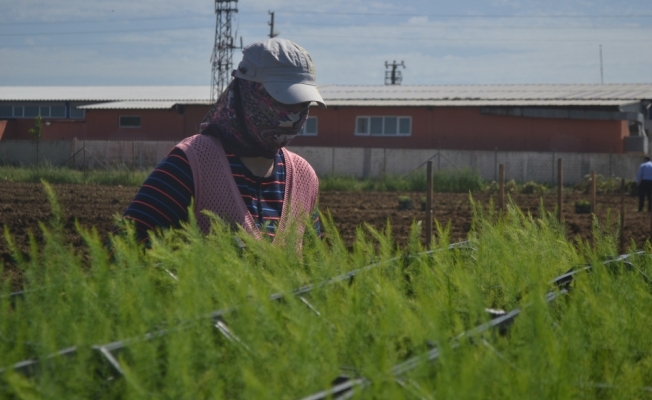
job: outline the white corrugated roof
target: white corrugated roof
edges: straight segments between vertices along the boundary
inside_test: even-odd
[[[469,100],[465,99],[453,100],[414,100],[410,99],[384,100],[367,99],[353,100],[341,100],[332,99],[325,100],[328,106],[369,106],[373,107],[384,106],[398,106],[411,107],[421,106],[444,107],[456,106],[467,107],[473,106],[477,107],[494,106],[512,107],[529,106],[546,106],[550,107],[559,106],[617,106],[632,103],[632,100],[495,100],[491,99],[483,100]]]
[[[76,107],[78,108],[88,110],[113,109],[120,109],[124,110],[129,109],[171,109],[177,103],[173,101],[122,101],[118,102],[112,102],[93,104]]]
[[[320,86],[319,89],[326,103],[332,106],[485,106],[493,105],[502,106],[566,106],[615,105],[652,98],[652,84],[542,84],[540,85],[428,85],[414,86],[404,85],[388,86],[384,85],[370,86],[328,85]],[[161,107],[160,102],[172,102],[176,104],[208,104],[211,90],[208,86],[84,86],[36,87],[0,86],[0,101],[59,101],[98,102],[119,102],[134,105],[138,102],[148,102],[160,103],[155,106],[143,103],[143,108]],[[99,109],[107,106],[98,105]]]
[[[319,90],[325,100],[336,101],[348,100],[361,101],[408,101],[412,100],[429,101],[472,101],[495,100],[563,100],[567,101],[580,100],[586,101],[605,100],[631,100],[652,99],[652,84],[648,83],[637,84],[581,85],[577,84],[559,85],[471,85],[393,86],[350,86],[334,85],[320,86]]]
[[[80,109],[90,110],[113,109],[120,109],[124,110],[129,109],[170,109],[177,104],[202,104],[207,105],[211,104],[209,100],[204,101],[192,101],[190,102],[186,101],[182,102],[176,101],[124,101],[90,104],[76,107]]]
[[[78,101],[82,102],[105,101],[173,101],[177,102],[190,101],[208,101],[210,97],[210,87],[206,86],[39,86],[0,86],[0,101]]]

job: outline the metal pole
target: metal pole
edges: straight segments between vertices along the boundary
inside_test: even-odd
[[[563,211],[562,213],[563,200],[562,196],[563,192],[563,167],[562,160],[560,157],[557,161],[557,178],[558,182],[557,199],[557,214],[558,222],[561,223],[563,222]]]
[[[650,237],[652,237],[652,211],[650,214]],[[649,202],[648,205],[649,207]]]
[[[596,211],[596,175],[595,171],[591,171],[590,186],[590,202],[591,212],[593,215]]]
[[[438,148],[437,152],[438,168],[437,170],[440,171],[441,169],[441,148]]]
[[[505,171],[504,164],[500,163],[502,164],[499,164],[499,206],[501,211],[504,212],[505,210]]]
[[[426,245],[429,249],[432,243],[433,229],[433,224],[432,201],[433,182],[432,169],[432,162],[431,160],[427,162],[427,186],[426,209]]]
[[[72,156],[71,157],[71,163],[70,167],[73,168],[75,167],[75,161],[76,151],[75,153],[76,147],[76,138],[73,138],[72,142],[71,143],[72,150],[71,151]]]
[[[497,148],[495,148],[494,159],[494,171],[495,175],[494,180],[497,180],[496,173],[496,167],[498,163],[497,162]]]
[[[650,217],[650,237],[652,237],[652,212],[649,213]],[[648,207],[650,207],[649,201],[648,203]],[[640,186],[639,189],[640,191]]]
[[[604,84],[603,73],[603,61],[602,50],[602,46],[600,43],[599,47],[600,61],[600,72],[601,84]]]
[[[619,239],[621,254],[622,252],[624,255],[625,249],[624,226],[625,222],[625,180],[623,177],[621,180],[621,185],[620,192],[621,190],[620,213],[620,226]]]

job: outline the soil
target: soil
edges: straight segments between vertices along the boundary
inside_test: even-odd
[[[356,228],[365,223],[381,230],[389,220],[395,240],[400,244],[406,244],[411,222],[423,219],[425,215],[420,206],[423,193],[366,192],[362,193],[324,192],[320,198],[320,207],[322,211],[330,210],[335,224],[346,243],[350,245],[354,241]],[[63,212],[67,240],[74,246],[81,246],[83,241],[75,231],[75,219],[83,227],[95,227],[104,238],[114,225],[116,216],[124,211],[137,191],[136,187],[77,185],[53,185]],[[14,183],[0,181],[0,224],[7,227],[21,252],[26,256],[28,251],[28,233],[32,232],[39,243],[42,239],[39,227],[39,221],[47,222],[51,217],[50,207],[42,185],[35,183]],[[456,194],[436,193],[433,198],[434,216],[442,225],[451,224],[451,241],[464,240],[471,226],[472,212],[468,194]],[[628,243],[632,240],[640,247],[648,240],[650,233],[650,213],[636,213],[638,198],[625,196],[625,239]],[[584,240],[590,238],[591,215],[574,213],[574,205],[577,200],[588,200],[587,194],[569,192],[564,194],[564,217],[569,237],[581,236]],[[611,212],[611,220],[616,222],[619,215],[620,195],[600,194],[597,199],[596,215],[599,221],[606,221],[607,212]],[[512,194],[512,201],[524,211],[538,216],[541,196],[534,194]],[[0,261],[5,263],[5,275],[19,274],[13,266],[13,259],[6,240],[0,238]],[[416,209],[408,210],[398,210],[398,196],[411,196]],[[478,193],[473,195],[474,200],[486,205],[491,199],[496,202],[496,194]],[[545,210],[554,210],[556,202],[556,193],[543,195]]]

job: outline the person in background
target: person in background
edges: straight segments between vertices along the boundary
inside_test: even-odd
[[[652,212],[652,162],[649,156],[646,156],[643,163],[639,166],[636,178],[636,183],[638,187],[639,201],[638,211],[642,213],[643,209],[646,196],[647,197],[648,205],[648,212]]]
[[[301,130],[308,116],[309,106],[313,101],[325,108],[325,104],[317,89],[315,71],[311,57],[301,46],[284,39],[275,38],[246,46],[243,50],[243,59],[233,74],[233,79],[210,110],[200,126],[200,134],[182,140],[155,168],[143,184],[122,217],[134,221],[138,238],[142,242],[148,242],[150,231],[161,228],[179,227],[180,222],[188,220],[188,208],[194,198],[194,213],[200,229],[205,233],[209,232],[210,220],[202,211],[211,211],[235,228],[240,226],[256,238],[266,237],[272,240],[292,223],[297,223],[300,235],[305,228],[302,223],[310,215],[318,236],[321,228],[317,210],[318,180],[314,171],[304,159],[284,148]],[[114,232],[125,228],[118,225]]]

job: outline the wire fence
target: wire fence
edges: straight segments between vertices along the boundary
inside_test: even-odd
[[[581,153],[496,151],[469,151],[438,149],[394,149],[372,148],[316,147],[292,147],[288,148],[303,157],[313,166],[318,175],[351,176],[360,178],[379,177],[386,175],[402,176],[424,167],[427,161],[433,161],[434,171],[471,169],[478,172],[483,179],[496,182],[499,164],[505,164],[506,179],[521,182],[555,183],[556,179],[556,159],[561,158],[565,166],[565,183],[575,184],[592,171],[603,176],[633,179],[642,160],[642,153]],[[153,167],[178,143],[174,141],[135,141],[65,140],[39,141],[15,140],[11,141],[0,141],[0,164],[11,165],[22,165],[47,164],[55,166],[66,166],[82,169],[123,167],[141,169]]]

